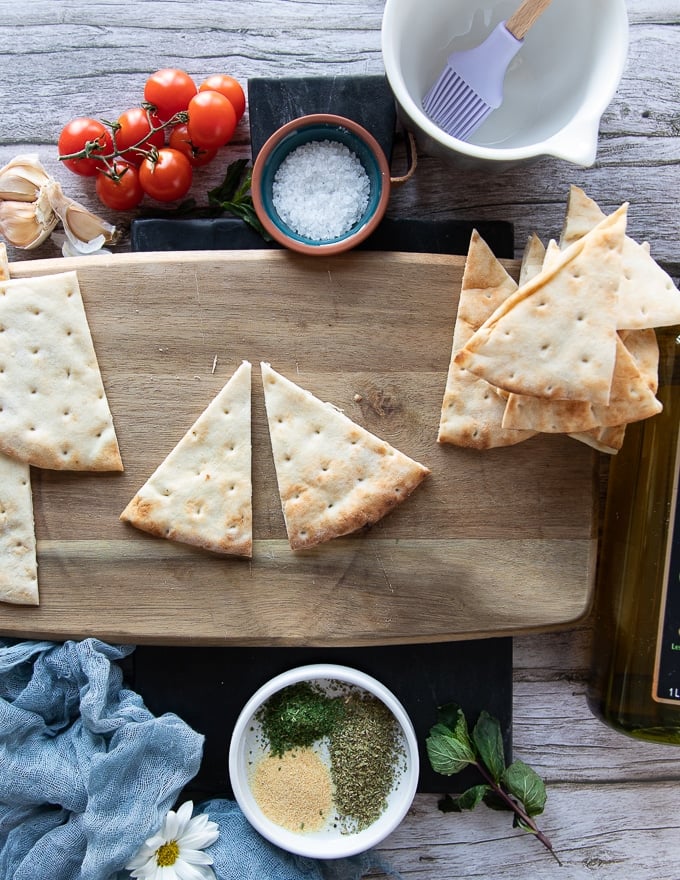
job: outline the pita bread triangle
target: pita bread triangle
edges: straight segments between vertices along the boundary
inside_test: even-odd
[[[374,523],[407,498],[429,473],[429,469],[408,457],[354,422],[334,406],[321,400],[275,371],[264,361],[261,365],[266,409],[279,491],[290,547],[297,550],[310,547],[350,533],[366,525]]]
[[[521,286],[541,271],[545,257],[546,249],[539,237],[534,233],[528,237],[528,239],[521,260],[519,276],[519,285]]]
[[[510,394],[502,421],[504,426],[549,433],[575,433],[592,430],[597,427],[607,428],[630,423],[651,417],[661,411],[663,405],[658,400],[647,376],[639,367],[633,354],[619,336],[617,340],[616,358],[609,404],[603,406],[590,404],[584,401],[554,400],[546,401],[536,397]]]
[[[629,236],[625,236],[621,253],[622,273],[620,282],[616,321],[617,329],[642,329],[680,324],[680,292],[668,274],[654,260],[646,243],[639,244]],[[572,186],[569,193],[566,214],[560,240],[561,247],[567,247],[581,239],[605,217],[599,206],[578,187]]]
[[[500,426],[506,403],[487,382],[455,364],[454,357],[482,324],[517,288],[517,284],[510,276],[477,231],[473,230],[466,260],[453,335],[452,353],[442,405],[438,437],[438,443],[450,443],[464,447],[482,449],[513,445],[533,435],[532,431],[503,430]]]
[[[251,398],[251,364],[245,360],[184,436],[140,489],[121,514],[120,519],[156,536],[193,545],[219,553],[252,557]]]
[[[115,431],[75,271],[53,275],[0,281],[0,407],[0,450],[11,457],[38,467],[59,470],[122,471],[123,467]]]
[[[608,404],[616,351],[616,331],[614,317],[620,273],[620,256],[625,230],[627,204],[623,206],[568,248],[504,302],[455,356],[455,362],[494,385],[506,391],[549,398],[587,400],[601,404]]]

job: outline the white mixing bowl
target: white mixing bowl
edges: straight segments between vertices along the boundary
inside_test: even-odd
[[[386,74],[405,126],[414,132],[418,146],[425,152],[472,168],[493,165],[500,169],[542,156],[553,156],[581,166],[593,165],[596,154],[600,119],[618,87],[628,52],[628,21],[625,0],[554,0],[529,32],[522,47],[511,63],[505,78],[503,103],[466,142],[449,136],[426,116],[421,106],[422,98],[443,70],[450,52],[478,46],[498,22],[508,19],[520,3],[515,0],[386,0],[382,26],[382,52]]]

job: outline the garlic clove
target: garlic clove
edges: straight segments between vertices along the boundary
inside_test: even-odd
[[[0,233],[7,242],[16,247],[23,249],[31,249],[36,247],[46,239],[56,227],[58,222],[58,217],[52,212],[45,214],[38,210],[37,203],[31,203],[20,201],[2,200],[0,204]]]
[[[98,249],[105,243],[115,243],[118,237],[116,227],[105,221],[66,195],[59,184],[52,179],[45,186],[43,191],[51,208],[58,216],[62,223],[67,237],[81,251],[83,246],[97,241],[96,248],[92,245],[93,249]]]
[[[15,157],[0,170],[0,199],[12,201],[31,202],[37,200],[41,188],[51,179],[39,161],[37,155],[27,154]]]

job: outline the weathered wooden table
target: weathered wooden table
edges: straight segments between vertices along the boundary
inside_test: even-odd
[[[96,210],[91,182],[70,176],[56,161],[56,141],[62,124],[79,114],[110,118],[136,103],[146,75],[159,67],[179,66],[198,76],[223,69],[244,82],[254,76],[363,74],[383,72],[380,48],[381,0],[347,0],[325,3],[302,0],[98,0],[34,0],[22,4],[1,0],[0,9],[2,64],[0,115],[0,166],[18,153],[34,151],[74,197]],[[566,866],[560,869],[538,843],[511,829],[509,816],[480,808],[468,815],[441,815],[434,795],[419,795],[408,818],[381,848],[405,878],[588,877],[663,880],[680,877],[680,752],[672,747],[639,744],[610,731],[590,714],[584,699],[591,631],[587,621],[564,631],[519,637],[514,641],[514,754],[531,764],[548,782],[549,800],[541,823]],[[436,160],[421,155],[416,178],[393,194],[389,214],[512,221],[518,252],[530,231],[558,234],[569,183],[580,185],[607,210],[630,200],[629,230],[634,239],[650,241],[653,253],[677,279],[680,269],[678,202],[680,183],[679,84],[680,14],[676,0],[629,0],[630,58],[620,88],[602,120],[598,159],[592,168],[582,169],[551,159],[493,177],[481,172],[460,174]],[[249,156],[247,117],[241,125],[228,157]],[[10,260],[59,256],[57,247],[48,243],[32,254],[10,250]],[[195,187],[199,196],[214,182],[208,171]]]

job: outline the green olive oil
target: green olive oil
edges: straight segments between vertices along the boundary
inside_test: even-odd
[[[623,446],[610,464],[604,527],[601,543],[594,614],[595,618],[592,671],[588,699],[592,711],[613,728],[639,739],[680,745],[680,506],[677,502],[680,462],[680,326],[658,331],[660,352],[658,396],[664,406],[663,412],[649,419],[628,426]]]

